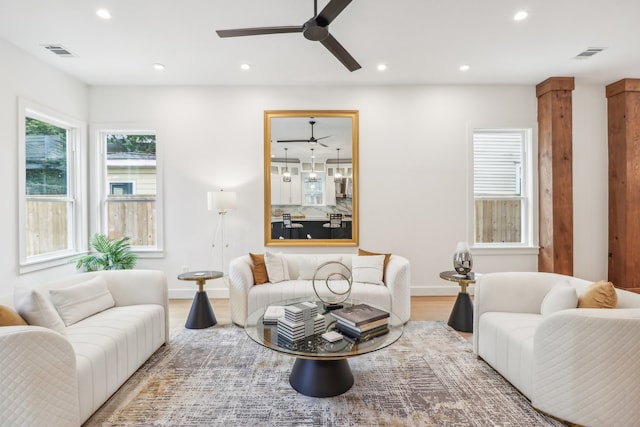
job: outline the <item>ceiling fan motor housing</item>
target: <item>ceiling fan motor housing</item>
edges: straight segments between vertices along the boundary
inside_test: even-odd
[[[303,34],[306,39],[313,41],[321,41],[327,38],[329,34],[328,28],[325,26],[321,26],[317,23],[315,17],[303,24]]]

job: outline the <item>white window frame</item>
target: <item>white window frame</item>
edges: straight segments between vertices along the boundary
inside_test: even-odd
[[[106,136],[112,134],[145,135],[156,134],[156,241],[156,247],[142,246],[131,246],[132,251],[142,258],[158,258],[164,256],[163,186],[162,149],[157,131],[152,127],[145,125],[129,125],[93,124],[91,128],[92,140],[91,144],[92,150],[92,176],[93,182],[92,187],[91,214],[92,220],[91,235],[96,233],[107,234],[108,230],[108,219],[106,213],[106,199],[109,192],[109,182],[107,177]]]
[[[18,169],[19,173],[18,186],[19,201],[18,205],[19,243],[19,270],[21,274],[61,265],[67,264],[74,258],[87,252],[87,226],[88,222],[87,203],[87,188],[86,184],[87,170],[85,151],[87,136],[86,123],[70,116],[27,99],[18,98]],[[27,256],[26,213],[26,205],[28,198],[26,191],[26,118],[39,120],[68,130],[67,134],[67,180],[68,184],[67,197],[58,200],[70,202],[70,218],[68,230],[70,247],[65,250],[32,256]]]
[[[472,243],[474,253],[480,254],[484,252],[496,255],[513,253],[538,254],[538,223],[537,208],[538,204],[537,189],[537,151],[535,126],[490,127],[476,126],[470,128],[470,156],[469,164],[471,173],[469,174],[470,190],[468,241]],[[522,194],[516,198],[523,201],[523,206],[521,214],[521,242],[475,242],[475,203],[476,197],[474,191],[474,136],[476,132],[522,132],[524,136],[524,149],[522,165]],[[505,199],[514,199],[514,197],[505,197]]]

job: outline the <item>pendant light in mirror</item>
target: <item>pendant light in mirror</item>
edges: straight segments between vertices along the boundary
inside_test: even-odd
[[[317,176],[315,172],[315,157],[314,150],[315,149],[311,148],[311,172],[309,173],[308,180],[310,182],[317,182]]]
[[[339,154],[340,148],[337,148],[337,166],[334,175],[334,182],[338,183],[342,182],[342,175],[340,171],[340,159]]]
[[[283,182],[291,182],[291,174],[288,167],[288,159],[287,152],[288,148],[284,148],[285,152],[285,168],[282,175],[283,175],[282,178]]]

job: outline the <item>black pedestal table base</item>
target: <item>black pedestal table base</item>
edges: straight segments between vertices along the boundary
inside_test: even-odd
[[[215,325],[217,322],[209,300],[205,291],[198,291],[195,295],[185,326],[187,329],[203,329]]]
[[[325,360],[303,359],[297,358],[292,369],[289,380],[292,387],[297,391],[302,394],[313,397],[330,397],[339,395],[349,390],[355,381],[349,365],[347,359],[329,360]]]
[[[466,332],[473,332],[473,306],[469,294],[466,292],[459,292],[447,324],[457,331]]]

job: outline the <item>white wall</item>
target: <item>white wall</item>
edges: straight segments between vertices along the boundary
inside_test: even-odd
[[[60,267],[23,275],[19,275],[18,214],[18,137],[18,97],[22,97],[87,123],[89,90],[86,85],[26,54],[12,45],[0,39],[0,55],[2,62],[0,69],[0,144],[2,151],[0,158],[0,178],[5,205],[0,211],[0,233],[2,244],[0,248],[0,295],[10,293],[15,285],[21,283],[37,283],[65,275],[76,270],[71,264]]]
[[[535,86],[269,87],[89,87],[0,41],[0,53],[10,66],[0,67],[0,137],[4,150],[0,172],[10,207],[0,211],[3,242],[0,263],[0,294],[10,291],[15,283],[41,281],[75,271],[71,265],[23,275],[18,275],[17,192],[17,96],[23,96],[89,123],[142,125],[156,128],[164,178],[165,258],[140,260],[139,268],[157,268],[166,271],[173,295],[192,296],[195,286],[175,279],[185,266],[191,269],[220,268],[220,250],[211,246],[219,215],[206,209],[206,192],[222,188],[238,192],[238,208],[226,216],[226,235],[230,243],[227,260],[250,251],[263,252],[263,111],[269,109],[355,109],[360,111],[360,248],[401,254],[412,262],[413,294],[455,293],[456,288],[437,278],[440,271],[451,268],[451,257],[457,241],[468,239],[469,129],[476,126],[536,126]],[[607,188],[606,103],[603,87],[578,86],[574,92],[574,139],[575,275],[594,280],[606,277],[607,229]],[[474,256],[474,269],[481,272],[537,269],[537,255],[482,255]],[[284,248],[292,252],[332,252],[332,248]],[[225,295],[222,282],[211,285],[210,295]],[[341,252],[355,252],[357,248],[341,248]]]
[[[271,109],[354,109],[360,112],[360,247],[370,250],[396,253],[411,259],[413,294],[453,293],[457,289],[440,280],[437,273],[451,267],[451,257],[457,241],[468,239],[468,168],[470,148],[469,129],[474,126],[536,126],[537,103],[534,86],[391,86],[377,87],[92,87],[90,91],[91,123],[129,122],[149,124],[158,130],[158,143],[164,156],[166,259],[144,260],[141,264],[166,270],[173,290],[193,288],[175,279],[183,267],[220,269],[218,248],[212,249],[211,244],[218,219],[216,214],[206,210],[206,191],[222,188],[238,192],[238,208],[226,216],[226,234],[230,241],[229,258],[252,251],[263,252],[263,111]],[[604,89],[587,87],[576,89],[574,128],[578,143],[590,148],[576,150],[575,159],[587,163],[576,167],[576,213],[593,204],[593,188],[601,200],[596,216],[577,216],[575,231],[580,247],[576,252],[576,275],[596,279],[606,276],[606,223],[606,178],[603,185],[599,180],[606,171],[606,153],[602,156],[602,131],[605,127],[604,99],[596,94]],[[500,255],[475,255],[475,270],[484,272],[506,270],[537,270],[537,255]],[[331,248],[285,248],[292,252],[328,252]],[[582,245],[588,238],[594,245]],[[355,252],[355,247],[339,251]]]

